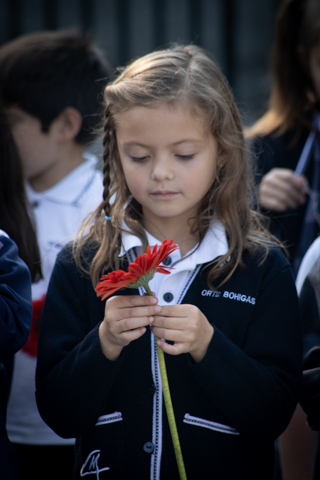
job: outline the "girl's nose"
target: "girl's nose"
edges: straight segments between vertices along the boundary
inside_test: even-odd
[[[159,181],[168,180],[172,180],[174,176],[173,171],[173,167],[172,160],[169,155],[161,155],[163,156],[158,156],[154,159],[152,167],[151,178],[153,180]]]

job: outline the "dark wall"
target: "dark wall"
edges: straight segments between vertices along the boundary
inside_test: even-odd
[[[83,31],[90,31],[95,41],[104,51],[113,67],[127,63],[131,59],[172,42],[195,43],[205,48],[211,52],[229,81],[233,91],[245,124],[249,124],[265,110],[269,89],[268,61],[273,37],[275,13],[280,0],[83,0],[0,0],[0,44],[23,33],[45,29],[56,29],[73,27]]]

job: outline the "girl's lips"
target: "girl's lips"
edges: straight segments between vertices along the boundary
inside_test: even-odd
[[[155,198],[162,198],[160,199],[172,198],[172,197],[177,195],[177,192],[169,191],[156,191],[151,193],[151,196]]]

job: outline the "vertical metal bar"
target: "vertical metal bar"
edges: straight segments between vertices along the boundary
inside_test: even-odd
[[[155,47],[164,46],[166,42],[165,28],[166,22],[166,13],[167,9],[166,0],[154,0],[153,4],[154,32],[154,43]]]
[[[7,39],[10,40],[18,36],[22,33],[22,27],[23,9],[22,0],[7,0],[7,11],[8,15],[7,28]]]
[[[92,31],[93,23],[93,9],[96,8],[92,0],[78,0],[80,1],[79,5],[80,11],[80,19],[82,31],[86,33],[87,32]]]
[[[194,42],[199,45],[202,45],[203,38],[202,37],[202,14],[203,4],[202,0],[189,0],[188,4],[189,14],[189,35],[190,41]]]
[[[123,65],[125,63],[130,59],[129,47],[130,37],[130,29],[129,6],[129,0],[116,0],[117,11],[118,35],[118,44],[119,60],[119,64]]]
[[[231,87],[233,87],[235,77],[234,73],[235,57],[235,0],[224,0],[222,10],[223,23],[224,27],[223,30],[224,34],[225,54],[224,69],[224,73],[227,78],[229,82]]]
[[[44,29],[49,30],[54,30],[58,28],[58,1],[60,0],[43,0],[43,8],[44,20],[43,18],[44,24]]]

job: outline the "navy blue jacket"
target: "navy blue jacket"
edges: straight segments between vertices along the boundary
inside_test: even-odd
[[[25,263],[21,259],[18,254],[18,249],[15,243],[9,238],[0,233],[0,363],[0,476],[2,480],[14,480],[18,478],[17,461],[15,454],[7,436],[5,425],[7,400],[10,386],[10,366],[12,362],[13,355],[22,347],[27,340],[30,331],[32,311],[31,294],[31,280],[29,270]]]
[[[257,480],[272,479],[273,465],[273,442],[285,429],[295,408],[300,388],[302,366],[301,329],[297,296],[290,264],[279,250],[272,250],[263,264],[261,253],[244,255],[245,267],[237,269],[229,281],[216,291],[209,290],[206,281],[206,270],[200,271],[186,292],[182,303],[197,305],[215,328],[206,356],[196,365],[188,353],[176,356],[165,355],[169,383],[188,480],[211,478],[218,480]],[[82,466],[82,475],[95,472],[102,479],[160,479],[171,480],[179,478],[164,407],[159,392],[158,374],[154,367],[155,356],[152,337],[149,330],[138,340],[127,346],[116,361],[110,361],[103,355],[98,338],[98,327],[104,316],[104,302],[97,298],[89,279],[79,274],[68,250],[64,249],[58,256],[49,287],[40,330],[36,382],[38,407],[43,419],[62,437],[77,437],[75,478],[80,478],[79,471]],[[121,295],[136,294],[137,290],[125,289],[117,293]]]

